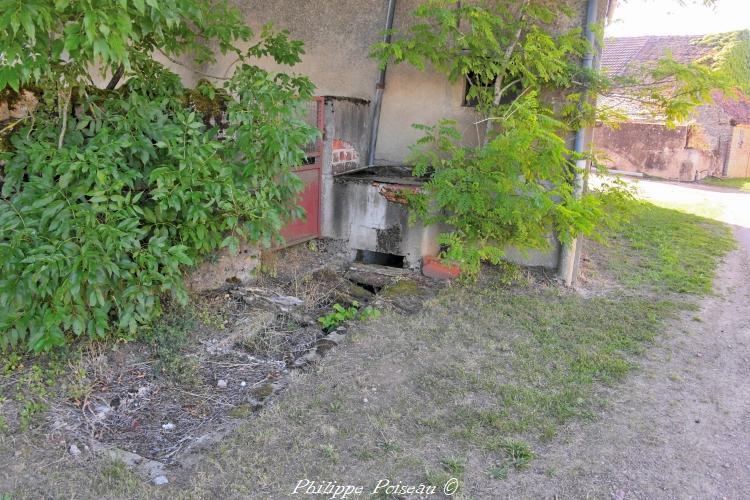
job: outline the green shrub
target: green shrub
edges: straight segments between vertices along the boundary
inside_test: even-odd
[[[64,344],[73,336],[130,335],[161,313],[160,297],[167,293],[183,304],[187,299],[182,273],[207,255],[222,248],[236,251],[242,239],[269,244],[286,222],[303,214],[294,202],[302,184],[290,171],[304,160],[303,146],[316,138],[317,131],[305,122],[303,114],[314,88],[307,78],[266,72],[248,61],[269,55],[280,64],[295,65],[302,53],[302,45],[266,27],[259,42],[243,53],[231,47],[234,40],[248,40],[251,34],[235,12],[203,0],[174,0],[171,12],[156,2],[108,2],[108,10],[70,2],[46,2],[39,0],[0,19],[0,53],[18,55],[21,65],[0,67],[0,91],[29,83],[39,89],[40,103],[33,117],[11,135],[11,151],[0,154],[2,189],[0,196],[0,347],[45,351]],[[150,58],[154,48],[172,56],[190,49],[207,61],[212,56],[200,37],[238,54],[239,66],[220,92],[205,83],[192,93],[183,88],[178,77]],[[196,92],[224,109],[228,123],[225,141],[193,102]],[[95,63],[111,73],[122,71],[125,84],[112,92],[92,87],[87,72]],[[22,46],[45,52],[38,60],[25,61]],[[66,65],[58,48],[64,46],[73,59]],[[35,19],[28,18],[27,7],[33,4],[38,11]],[[100,31],[88,33],[93,17]],[[62,30],[56,23],[55,15],[67,23]],[[109,38],[101,33],[117,28]]]
[[[498,264],[509,246],[524,250],[546,248],[553,234],[565,245],[580,235],[594,235],[606,221],[601,199],[582,190],[591,152],[574,151],[566,140],[576,131],[603,119],[613,120],[612,111],[599,112],[593,105],[595,95],[626,87],[637,101],[672,122],[687,118],[692,109],[710,98],[710,90],[727,85],[724,76],[701,64],[680,64],[667,57],[625,82],[581,67],[580,61],[592,48],[575,19],[579,13],[564,2],[498,0],[491,2],[458,2],[454,0],[424,0],[411,13],[414,21],[390,43],[377,43],[371,54],[382,63],[408,63],[419,69],[432,68],[456,83],[468,81],[466,101],[475,105],[474,127],[443,120],[433,125],[415,125],[426,134],[414,147],[415,175],[428,178],[419,195],[406,194],[414,215],[424,222],[450,228],[439,237],[445,259],[461,263],[463,277],[476,277],[482,260]],[[615,184],[602,190],[616,197],[625,196]],[[576,26],[568,31],[558,29],[567,24]],[[664,91],[667,80],[675,91]]]

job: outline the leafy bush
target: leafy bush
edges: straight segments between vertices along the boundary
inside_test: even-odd
[[[317,131],[306,124],[303,114],[314,88],[307,78],[270,73],[248,62],[268,55],[280,64],[293,65],[301,59],[302,44],[288,39],[287,33],[264,29],[259,42],[242,53],[231,45],[252,35],[234,11],[213,2],[194,0],[107,2],[101,4],[40,1],[27,2],[0,17],[0,91],[32,84],[41,101],[33,116],[13,132],[11,151],[0,154],[2,187],[0,205],[0,347],[22,347],[37,352],[63,345],[73,336],[99,337],[129,334],[161,314],[160,296],[170,294],[183,304],[187,299],[182,272],[209,254],[225,247],[235,252],[243,239],[269,244],[286,221],[303,214],[294,200],[302,184],[290,171],[304,160],[303,146],[315,139]],[[179,78],[149,56],[157,48],[170,58],[191,49],[199,61],[210,60],[213,53],[205,43],[215,41],[222,51],[235,50],[240,65],[221,90],[205,83],[192,92],[182,87]],[[228,125],[222,132],[195,108],[195,95],[216,104],[224,111]],[[88,72],[95,65],[126,82],[116,90],[100,90],[91,85]],[[29,52],[44,52],[36,59]]]
[[[415,175],[431,174],[421,192],[410,196],[411,205],[416,214],[428,223],[446,223],[453,229],[440,235],[440,243],[446,247],[445,258],[462,263],[462,271],[469,276],[475,276],[483,259],[499,265],[506,245],[543,249],[549,245],[549,236],[554,228],[562,241],[567,242],[579,234],[591,234],[602,215],[599,198],[590,194],[578,198],[573,195],[573,153],[566,148],[564,141],[557,133],[565,126],[543,111],[534,97],[530,96],[516,103],[515,112],[505,123],[502,131],[494,135],[487,145],[475,147],[461,145],[462,138],[452,122],[441,122],[437,127],[420,127],[427,132],[414,149]]]
[[[414,175],[428,177],[420,194],[406,194],[415,215],[428,223],[436,223],[451,228],[441,235],[445,259],[460,262],[465,276],[476,276],[482,260],[499,263],[508,245],[524,250],[545,248],[554,233],[564,245],[580,235],[590,235],[605,221],[600,198],[585,192],[580,180],[588,175],[584,166],[592,154],[572,151],[566,140],[575,131],[601,118],[588,96],[633,82],[615,82],[603,74],[582,69],[581,60],[592,48],[579,27],[563,33],[557,26],[567,24],[571,15],[579,15],[564,3],[539,0],[501,0],[490,2],[458,2],[454,0],[425,0],[412,13],[416,21],[392,43],[375,44],[372,55],[382,63],[403,61],[423,70],[428,64],[454,82],[465,79],[470,82],[466,101],[476,104],[476,123],[469,130],[459,130],[453,122],[443,121],[431,126],[415,125],[426,134],[413,148]],[[634,86],[634,99],[643,100],[672,121],[685,117],[692,108],[709,97],[710,90],[724,83],[710,68],[697,64],[681,65],[668,58],[646,69]],[[665,93],[665,81],[675,89]]]

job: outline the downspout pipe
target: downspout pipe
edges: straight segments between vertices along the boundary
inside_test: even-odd
[[[577,279],[581,248],[581,239],[577,238],[568,244],[563,244],[558,264],[558,278],[568,287],[574,286]],[[584,35],[588,42],[589,47],[582,61],[582,68],[589,71],[593,69],[596,49],[596,35],[591,27],[598,22],[599,0],[588,0],[586,23],[584,31]],[[584,189],[584,179],[581,173],[587,166],[587,160],[581,159],[576,161],[576,169],[573,183],[574,187],[573,196],[581,199]],[[580,128],[576,131],[574,149],[577,155],[583,153],[587,147],[586,138],[589,129]],[[581,98],[581,105],[590,98],[588,88],[585,88]]]
[[[386,82],[387,64],[384,64],[379,73],[378,79],[376,83],[375,94],[372,103],[372,108],[370,128],[370,137],[367,161],[367,166],[373,166],[375,162],[375,155],[377,144],[379,127],[383,96],[385,90]],[[392,39],[391,31],[393,27],[397,0],[389,0],[387,10],[386,29],[383,41],[386,44],[390,44]]]

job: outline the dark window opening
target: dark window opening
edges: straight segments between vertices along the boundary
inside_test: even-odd
[[[404,256],[365,250],[358,250],[356,258],[357,261],[365,264],[372,264],[396,268],[404,268]]]
[[[494,96],[494,90],[496,77],[490,81],[478,74],[471,72],[466,76],[466,79],[463,106],[468,107],[475,107],[479,104],[475,93],[485,91]],[[504,84],[504,91],[499,104],[506,105],[512,103],[515,99],[519,97],[523,90],[521,83],[517,81],[512,85]],[[476,87],[481,87],[473,92]]]

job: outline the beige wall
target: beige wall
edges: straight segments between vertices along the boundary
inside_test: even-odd
[[[732,139],[727,168],[727,177],[750,177],[750,125],[737,125],[734,129]]]
[[[386,18],[387,0],[232,0],[243,13],[249,25],[257,31],[264,23],[273,22],[277,28],[289,29],[294,37],[304,41],[306,53],[301,64],[294,68],[294,72],[308,75],[317,86],[317,94],[368,99],[373,97],[379,66],[369,56],[372,45],[381,40]],[[430,70],[420,71],[406,64],[389,66],[380,124],[376,164],[405,164],[409,153],[409,147],[422,135],[411,127],[414,123],[435,124],[439,119],[447,118],[456,120],[468,139],[476,138],[475,115],[472,109],[462,106],[464,82],[451,83],[445,77]],[[398,0],[394,28],[405,29],[412,20],[409,14],[422,0]],[[206,73],[218,76],[231,75],[233,57],[220,55],[218,63],[201,69]],[[585,15],[586,0],[568,0],[574,11],[581,17],[566,20],[564,29],[581,26]],[[277,69],[272,61],[262,61],[261,65],[269,69]],[[606,7],[606,0],[601,0],[601,17]],[[360,151],[362,157],[368,152]]]
[[[685,181],[694,181],[710,175],[716,176],[721,175],[722,167],[721,157],[713,151],[687,147],[689,127],[682,125],[669,130],[665,125],[633,122],[620,123],[618,128],[599,126],[595,128],[594,135],[595,148],[604,164],[611,169],[643,173],[652,176],[665,179]]]
[[[371,46],[381,40],[387,11],[387,0],[349,0],[345,2],[332,0],[234,0],[235,5],[243,12],[248,24],[257,32],[266,23],[273,22],[276,27],[290,30],[293,37],[304,41],[306,53],[301,63],[293,68],[293,72],[309,76],[316,86],[318,95],[325,95],[372,99],[379,70],[377,63],[369,57]],[[421,135],[410,126],[415,123],[432,124],[442,118],[458,119],[464,129],[472,129],[474,118],[470,109],[462,108],[463,83],[450,84],[446,78],[431,71],[421,72],[405,64],[389,68],[382,110],[376,161],[380,164],[404,164],[408,155],[408,149]],[[218,63],[203,68],[203,72],[217,76],[231,75],[233,57],[220,55]],[[408,13],[418,4],[420,0],[400,0],[397,5],[395,28],[403,28],[409,17]],[[271,61],[262,61],[261,66],[270,69],[281,69]],[[363,158],[368,153],[361,150],[360,154]]]

